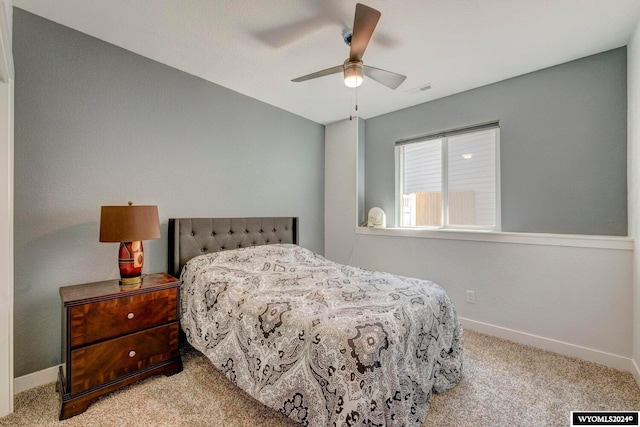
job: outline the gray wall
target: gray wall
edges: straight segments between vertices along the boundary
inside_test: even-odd
[[[117,278],[117,244],[98,243],[100,205],[128,203],[158,205],[162,238],[145,242],[146,260],[144,273],[167,270],[167,219],[171,217],[202,216],[299,216],[301,245],[322,254],[324,245],[324,126],[307,120],[17,9],[14,10],[15,114],[15,375],[19,376],[60,364],[60,305],[58,293],[59,286]]]
[[[626,47],[613,50],[374,118],[366,120],[366,169],[365,202],[367,207],[380,206],[386,211],[388,226],[395,222],[394,178],[394,142],[400,139],[498,119],[500,123],[502,222],[502,231],[576,234],[627,235],[626,96]]]

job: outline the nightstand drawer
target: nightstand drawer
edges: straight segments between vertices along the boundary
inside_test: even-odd
[[[179,327],[177,322],[136,333],[78,349],[71,352],[71,386],[69,391],[74,394],[87,390],[95,386],[103,384],[153,365],[178,356],[178,335]]]
[[[70,307],[70,322],[71,328],[70,345],[72,349],[86,345],[177,320],[177,308],[178,288],[173,288],[124,297]]]

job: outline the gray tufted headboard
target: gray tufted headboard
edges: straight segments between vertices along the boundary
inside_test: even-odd
[[[257,217],[255,218],[185,218],[169,219],[169,235],[168,262],[169,274],[180,278],[181,269],[187,261],[196,256],[207,253],[217,252],[222,250],[268,244],[283,243],[291,243],[298,244],[298,217]]]

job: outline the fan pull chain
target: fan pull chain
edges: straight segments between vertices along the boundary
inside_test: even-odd
[[[350,92],[349,101],[350,101],[349,106],[349,120],[351,121],[353,118],[352,112],[353,102],[353,97],[351,93]]]
[[[355,92],[355,110],[357,113],[358,109],[358,88],[356,85]]]
[[[358,110],[358,87],[356,87],[354,88],[355,94],[355,105],[353,109],[354,110],[352,110],[353,104],[353,96],[350,97],[350,111],[349,120],[351,121],[353,118],[353,114],[351,114],[351,111],[355,111],[357,112]]]

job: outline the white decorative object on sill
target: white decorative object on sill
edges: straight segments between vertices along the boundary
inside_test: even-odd
[[[386,228],[386,216],[384,212],[380,207],[374,207],[369,210],[368,215],[368,224],[367,222],[368,227],[379,228]]]

